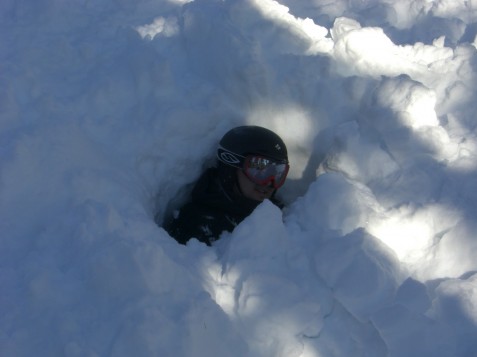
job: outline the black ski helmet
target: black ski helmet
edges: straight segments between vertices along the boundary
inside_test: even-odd
[[[220,140],[217,152],[217,157],[220,162],[233,167],[242,168],[244,158],[248,155],[262,155],[266,157],[282,163],[288,163],[288,157],[286,145],[283,141],[277,134],[270,130],[259,126],[241,126],[230,130]]]

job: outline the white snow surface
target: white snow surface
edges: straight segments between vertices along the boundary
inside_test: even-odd
[[[477,334],[477,92],[477,0],[98,0],[94,1],[1,0],[0,13],[0,356],[135,357],[168,356],[375,357],[477,357]],[[210,248],[192,239],[187,246],[178,245],[152,218],[157,211],[162,218],[212,161],[217,142],[228,129],[243,124],[263,125],[281,134],[290,151],[291,173],[280,194],[287,206],[283,212],[267,201],[260,205],[252,215]]]

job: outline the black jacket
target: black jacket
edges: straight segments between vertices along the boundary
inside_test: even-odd
[[[189,239],[194,238],[209,245],[218,238],[225,231],[231,232],[243,219],[250,215],[260,202],[248,199],[241,195],[226,191],[220,182],[217,168],[211,168],[204,172],[204,173],[197,182],[192,192],[190,200],[186,203],[172,219],[164,225],[166,231],[181,244],[185,244]],[[275,204],[280,205],[275,200]]]

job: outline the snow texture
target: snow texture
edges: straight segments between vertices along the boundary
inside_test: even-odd
[[[0,356],[131,357],[171,356],[292,357],[477,357],[477,222],[477,92],[477,0],[99,0],[95,1],[4,0],[0,1]],[[186,247],[178,244],[153,222],[156,211],[161,218],[182,201],[190,185],[213,160],[217,142],[228,129],[243,124],[263,125],[277,132],[288,145],[291,164],[289,179],[279,193],[287,205],[283,213],[267,201],[242,223],[210,248],[193,239]]]

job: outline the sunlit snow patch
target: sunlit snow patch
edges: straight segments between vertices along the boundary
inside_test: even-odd
[[[442,236],[446,232],[454,228],[460,218],[458,212],[452,211],[447,207],[439,204],[435,204],[424,207],[416,207],[409,205],[398,208],[386,213],[386,217],[376,217],[376,219],[371,219],[368,226],[368,230],[392,249],[403,263],[413,272],[420,274],[416,269],[423,271],[422,267],[426,267],[430,264],[432,264],[435,248]]]
[[[162,17],[156,17],[152,23],[141,26],[136,27],[135,30],[140,34],[143,39],[147,38],[152,39],[157,36],[161,35],[165,37],[171,37],[177,34],[179,30],[178,21],[177,23],[177,18],[173,17],[166,18]]]
[[[265,18],[274,22],[274,24],[292,34],[298,39],[302,40],[307,43],[308,47],[306,54],[311,55],[329,53],[332,49],[333,44],[330,38],[327,37],[328,33],[327,29],[318,25],[310,18],[302,18],[296,17],[289,13],[289,8],[273,0],[263,0],[259,1],[255,0],[250,2],[260,13]]]

